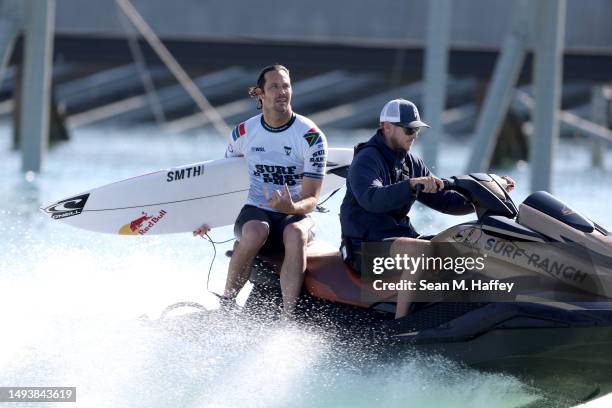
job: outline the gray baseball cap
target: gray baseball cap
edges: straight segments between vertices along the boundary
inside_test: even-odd
[[[425,127],[429,128],[431,126],[420,120],[419,112],[416,106],[413,102],[403,99],[395,99],[386,103],[383,108],[380,115],[380,123],[387,122],[393,123],[406,128],[416,128]]]

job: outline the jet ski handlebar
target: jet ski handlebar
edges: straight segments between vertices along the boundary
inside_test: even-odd
[[[444,187],[443,190],[451,190],[455,185],[455,181],[452,179],[442,179],[444,183]]]
[[[443,183],[444,183],[444,187],[438,191],[444,191],[453,190],[453,187],[455,187],[455,181],[452,179],[442,179]],[[415,192],[419,193],[423,191],[425,186],[421,183],[417,183],[415,187]]]
[[[465,183],[460,181],[458,185],[458,179],[464,179],[469,176],[456,176],[458,177],[447,178],[443,178],[444,187],[438,191],[457,191],[464,192],[461,190],[465,190]],[[496,175],[490,175],[495,178],[495,182],[505,191],[507,187],[508,181]],[[416,185],[415,190],[418,192],[422,192],[424,189],[424,185],[420,183]]]
[[[472,173],[468,175],[456,176],[446,179],[442,179],[443,183],[443,188],[438,191],[454,191],[464,196],[466,200],[473,204],[479,219],[487,215],[500,215],[513,218],[518,214],[518,210],[506,191],[507,181],[494,174],[476,173]],[[422,184],[417,184],[415,188],[417,193],[424,191],[425,186]]]

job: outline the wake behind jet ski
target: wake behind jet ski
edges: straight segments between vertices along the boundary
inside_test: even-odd
[[[417,304],[410,314],[398,320],[394,319],[395,297],[387,292],[376,296],[360,277],[344,263],[338,250],[323,242],[315,241],[309,246],[307,268],[301,301],[297,310],[303,320],[320,324],[343,327],[356,335],[384,337],[386,351],[396,356],[404,350],[435,352],[473,366],[506,372],[534,380],[541,384],[561,378],[579,378],[569,394],[579,399],[592,397],[600,393],[612,391],[612,302],[606,301],[609,297],[609,280],[612,276],[612,236],[606,229],[574,211],[546,191],[533,193],[517,207],[503,188],[503,180],[494,175],[478,173],[445,180],[445,188],[460,192],[474,205],[478,219],[448,228],[431,238],[431,242],[450,243],[471,251],[477,247],[490,252],[492,268],[506,274],[505,278],[520,275],[521,266],[505,246],[540,245],[550,253],[536,260],[530,256],[531,267],[565,285],[569,293],[564,297],[552,297],[535,286],[531,293],[521,293],[511,302],[434,302]],[[262,253],[256,258],[250,279],[254,286],[245,306],[245,311],[274,314],[278,311],[281,297],[277,274],[281,259],[277,253]],[[598,285],[579,287],[575,276],[560,271],[552,262],[574,256],[583,257],[585,252],[588,258],[577,261],[593,264]],[[563,251],[561,244],[568,243],[583,251]]]

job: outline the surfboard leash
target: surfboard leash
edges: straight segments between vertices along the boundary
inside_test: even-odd
[[[216,258],[217,252],[216,248],[216,244],[222,244],[236,240],[235,238],[231,238],[224,241],[215,241],[206,233],[201,237],[211,243],[213,250],[213,257],[210,264],[207,277],[206,287],[206,291],[218,297],[222,297],[222,296],[214,292],[209,289],[210,276],[214,262]]]
[[[216,244],[221,244],[229,242],[235,240],[235,237],[224,241],[214,241],[206,232],[201,238],[205,239],[211,243],[213,250],[213,257],[208,271],[206,287],[207,291],[220,299],[220,302],[223,302],[226,297],[218,294],[210,290],[209,287],[210,276],[212,269],[217,253],[216,248]],[[186,301],[182,302],[178,302],[169,306],[164,309],[160,315],[159,320],[161,321],[165,319],[173,310],[185,307],[190,307],[206,311],[208,310],[202,305],[196,302]]]
[[[332,192],[322,201],[316,205],[316,210],[317,212],[326,213],[330,211],[322,205],[338,192],[341,188],[342,187],[338,188]]]

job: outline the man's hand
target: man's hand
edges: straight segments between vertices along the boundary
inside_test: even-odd
[[[506,186],[505,188],[506,192],[510,193],[515,187],[516,186],[516,182],[509,176],[502,176],[501,178],[506,181]]]
[[[268,206],[286,214],[293,214],[295,210],[294,202],[293,201],[287,184],[285,184],[283,191],[275,190],[272,194],[272,196],[268,202]]]
[[[193,237],[198,236],[202,237],[210,231],[211,229],[208,224],[204,224],[201,226],[193,231]]]
[[[425,177],[411,178],[410,181],[410,185],[413,190],[416,190],[416,186],[421,183],[424,187],[422,192],[427,193],[435,193],[444,188],[444,182],[440,179],[434,176],[429,176]]]

